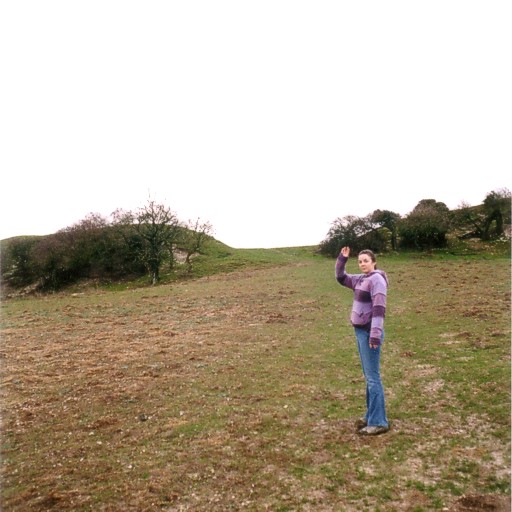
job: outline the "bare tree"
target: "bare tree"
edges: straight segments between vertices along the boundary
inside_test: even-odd
[[[199,218],[194,221],[189,221],[184,232],[184,236],[183,245],[186,252],[186,259],[185,261],[189,274],[192,270],[192,256],[195,254],[200,253],[211,236],[213,232],[213,226],[208,222],[201,222]]]
[[[117,210],[113,215],[115,222],[123,227],[122,233],[125,239],[129,239],[139,258],[148,270],[153,286],[160,280],[160,270],[163,262],[170,258],[172,267],[173,249],[179,235],[180,223],[175,213],[167,207],[149,199],[147,205],[134,212],[129,211]]]

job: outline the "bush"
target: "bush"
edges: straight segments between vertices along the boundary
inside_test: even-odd
[[[33,251],[38,242],[38,237],[17,237],[3,241],[2,246],[1,272],[3,280],[16,287],[21,287],[26,286],[34,282],[37,278],[37,269],[34,264]]]
[[[2,242],[2,281],[6,284],[18,288],[34,284],[42,290],[54,291],[81,279],[96,278],[108,280],[144,275],[146,269],[136,256],[138,240],[121,236],[120,229],[109,225],[98,216],[89,216],[84,220],[55,234],[42,237],[17,237]]]
[[[400,247],[417,249],[421,250],[446,247],[447,243],[446,236],[450,227],[450,212],[447,206],[443,203],[437,202],[433,199],[421,200],[410,214],[400,221],[399,225]]]
[[[348,246],[356,253],[364,249],[369,249],[375,252],[383,252],[389,250],[391,246],[392,235],[389,229],[382,227],[376,227],[371,218],[371,216],[363,218],[352,216],[336,219],[329,231],[326,238],[320,245],[320,253],[328,256],[335,257],[338,255],[342,247]]]
[[[353,216],[344,216],[346,217],[336,219],[333,223],[324,241],[320,243],[319,249],[321,254],[327,255],[335,258],[339,253],[342,247],[349,246],[353,250],[357,251],[360,245],[360,237],[368,233],[369,229],[368,223],[366,219]]]

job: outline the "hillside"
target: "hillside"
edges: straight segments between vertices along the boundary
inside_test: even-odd
[[[4,510],[82,512],[93,510],[152,512],[163,511],[224,512],[228,510],[413,512],[510,510],[510,263],[508,258],[418,254],[380,256],[379,265],[389,273],[390,286],[382,369],[392,431],[372,440],[358,436],[353,427],[365,401],[363,381],[348,317],[352,296],[334,281],[332,260],[316,255],[309,248],[238,252],[218,245],[218,253],[203,261],[205,277],[138,289],[87,288],[65,293],[2,302],[2,501]],[[350,259],[348,272],[357,271],[356,261]]]
[[[44,237],[21,236],[0,241],[2,290],[2,297],[18,296],[33,292],[52,292],[64,289],[72,290],[89,286],[100,286],[108,289],[147,286],[150,282],[164,284],[232,271],[243,268],[257,268],[288,263],[292,257],[298,255],[314,257],[319,251],[334,257],[340,246],[337,238],[325,249],[322,241],[318,246],[268,249],[234,249],[206,234],[198,248],[190,249],[191,240],[197,232],[185,227],[179,227],[180,235],[170,241],[163,240],[151,247],[133,228],[140,224],[129,224],[119,228],[92,217],[69,228]],[[391,229],[374,220],[350,218],[365,223],[365,233],[351,239],[357,244],[370,242],[364,237],[374,234],[375,247],[369,246],[378,252],[397,255],[410,253],[412,247],[443,247],[439,249],[423,249],[426,256],[469,256],[492,257],[510,256],[510,211],[503,207],[504,214],[485,222],[486,215],[484,205],[449,211],[445,205],[430,199],[419,202],[420,220],[401,233],[397,232],[396,223],[406,221],[400,218]],[[486,243],[475,235],[485,225]],[[443,243],[421,245],[428,236]],[[436,221],[438,215],[445,226],[439,235]],[[502,232],[506,234],[497,240],[496,234]],[[407,232],[407,245],[400,237],[405,238]],[[397,247],[396,251],[390,252],[392,247]],[[395,242],[390,244],[391,236]],[[148,274],[152,276],[148,283]]]

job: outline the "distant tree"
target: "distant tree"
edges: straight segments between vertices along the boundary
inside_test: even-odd
[[[485,213],[481,207],[474,207],[464,201],[458,206],[458,208],[452,212],[452,222],[454,227],[460,229],[464,229],[466,232],[459,236],[461,238],[481,238],[483,233],[483,229],[485,222]]]
[[[384,228],[388,229],[391,235],[391,244],[392,250],[396,251],[398,244],[397,238],[398,234],[398,227],[401,216],[398,214],[388,210],[375,210],[370,217],[372,222]]]
[[[485,215],[485,219],[482,232],[482,239],[487,240],[491,239],[493,234],[491,231],[492,224],[495,223],[494,237],[498,238],[502,236],[504,232],[504,222],[510,223],[511,213],[511,193],[509,189],[504,188],[488,193],[484,200],[483,204]]]
[[[100,215],[91,213],[84,219],[51,235],[40,237],[18,237],[2,244],[2,281],[13,286],[18,287],[34,284],[44,290],[55,290],[83,278],[100,278],[123,277],[129,275],[140,275],[146,268],[136,261],[133,253],[128,250],[125,241],[119,237],[115,229],[110,225],[108,220]]]
[[[105,242],[105,231],[108,224],[107,220],[96,214],[89,214],[85,219],[60,230],[56,233],[39,239],[32,252],[33,262],[41,288],[47,290],[57,290],[63,286],[83,278],[89,278],[93,268],[100,269],[103,264],[101,250]]]
[[[100,270],[104,265],[105,261],[105,255],[106,233],[108,224],[108,220],[99,214],[90,213],[82,220],[70,226],[59,231],[60,242],[64,248],[65,254],[64,263],[70,278],[74,280],[91,276],[91,272],[95,271],[101,273]]]
[[[359,237],[354,248],[358,250],[369,249],[376,253],[380,253],[388,251],[391,247],[391,242],[392,234],[386,227],[375,227]]]
[[[139,275],[144,272],[145,268],[137,259],[137,255],[132,246],[125,241],[120,232],[107,218],[95,213],[90,213],[82,220],[58,232],[62,239],[66,252],[66,265],[73,279],[79,279],[83,277],[92,278],[110,278],[123,277],[129,275]]]
[[[134,212],[129,211],[117,210],[113,215],[115,225],[119,228],[120,232],[139,259],[145,266],[150,276],[153,285],[159,281],[161,265],[167,260],[173,265],[173,250],[178,238],[181,225],[176,215],[167,207],[150,199],[147,204]]]
[[[501,237],[504,233],[504,225],[511,223],[511,193],[508,189],[504,188],[487,193],[482,205],[476,206],[472,206],[463,201],[453,213],[453,218],[455,226],[466,229],[466,233],[460,236],[463,238],[472,237],[484,240],[488,240]]]
[[[71,274],[68,264],[68,258],[66,238],[58,231],[57,233],[43,237],[38,242],[33,251],[34,263],[39,282],[39,287],[44,290],[57,290],[72,280]]]
[[[16,287],[24,286],[33,283],[37,278],[37,269],[35,265],[33,253],[39,239],[38,237],[16,237],[2,243],[2,249],[1,268],[2,280]]]
[[[183,237],[181,241],[182,248],[184,248],[186,252],[186,258],[185,262],[187,266],[187,270],[190,274],[192,271],[192,256],[204,250],[205,245],[213,232],[213,226],[208,222],[201,222],[199,218],[197,220],[188,222],[186,227],[183,231]]]
[[[3,283],[18,287],[35,284],[42,290],[55,290],[83,278],[124,278],[138,276],[148,272],[153,284],[159,281],[161,266],[167,262],[172,269],[174,262],[175,247],[179,244],[187,252],[186,263],[190,273],[192,269],[192,255],[203,250],[212,230],[211,224],[199,220],[189,223],[187,228],[181,224],[175,214],[167,207],[150,200],[147,205],[133,212],[118,210],[112,214],[112,222],[98,214],[91,213],[84,219],[51,235],[40,237],[19,237],[1,242],[1,278]]]
[[[320,244],[319,250],[323,254],[336,257],[343,246],[350,246],[355,252],[364,248],[358,239],[373,229],[373,228],[368,218],[362,218],[350,215],[348,215],[342,218],[338,218],[334,220],[324,240]]]
[[[450,227],[450,211],[446,204],[437,201],[433,199],[424,199],[419,202],[409,215],[400,221],[399,227],[400,245],[406,248],[426,249],[439,248],[446,246],[447,241],[446,235]]]

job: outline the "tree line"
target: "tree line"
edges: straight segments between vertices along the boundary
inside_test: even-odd
[[[186,272],[192,273],[193,256],[202,252],[212,236],[213,228],[209,222],[194,221],[182,222],[169,207],[149,199],[146,205],[133,211],[117,210],[108,218],[92,212],[84,219],[51,235],[40,237],[16,237],[3,242],[1,268],[3,283],[18,288],[30,285],[43,291],[56,290],[83,279],[96,279],[105,280],[135,278],[148,275],[152,284],[156,284],[160,279],[161,270],[165,267],[171,271],[175,269],[178,252],[182,253]]]
[[[428,250],[447,247],[447,235],[450,230],[458,231],[460,238],[474,237],[486,241],[502,238],[506,224],[511,223],[511,192],[505,188],[489,192],[486,196],[482,205],[473,207],[463,202],[458,209],[451,211],[444,203],[431,199],[422,199],[409,214],[403,217],[389,210],[376,210],[364,217],[358,217],[350,215],[335,219],[325,238],[320,244],[320,253],[335,257],[343,246],[350,246],[355,250],[370,249],[377,252],[395,251],[399,249],[411,250]]]
[[[40,237],[17,237],[2,241],[1,282],[18,289],[28,286],[45,291],[56,290],[84,279],[98,279],[103,281],[138,278],[147,275],[153,285],[159,281],[162,268],[172,272],[176,269],[177,255],[181,254],[184,264],[181,268],[191,275],[194,255],[203,253],[207,244],[212,238],[213,228],[209,222],[194,221],[182,222],[169,207],[149,200],[146,205],[134,211],[117,210],[108,218],[92,213],[82,220],[51,235]],[[446,247],[449,230],[457,231],[459,237],[476,237],[486,241],[503,237],[505,226],[511,222],[511,192],[506,188],[487,193],[482,205],[474,207],[464,203],[456,210],[450,211],[446,205],[433,199],[422,199],[409,214],[403,217],[389,210],[376,210],[364,217],[348,215],[333,222],[326,237],[318,246],[322,254],[335,257],[343,246],[349,245],[356,251],[366,248],[379,252],[402,249],[425,250]]]

